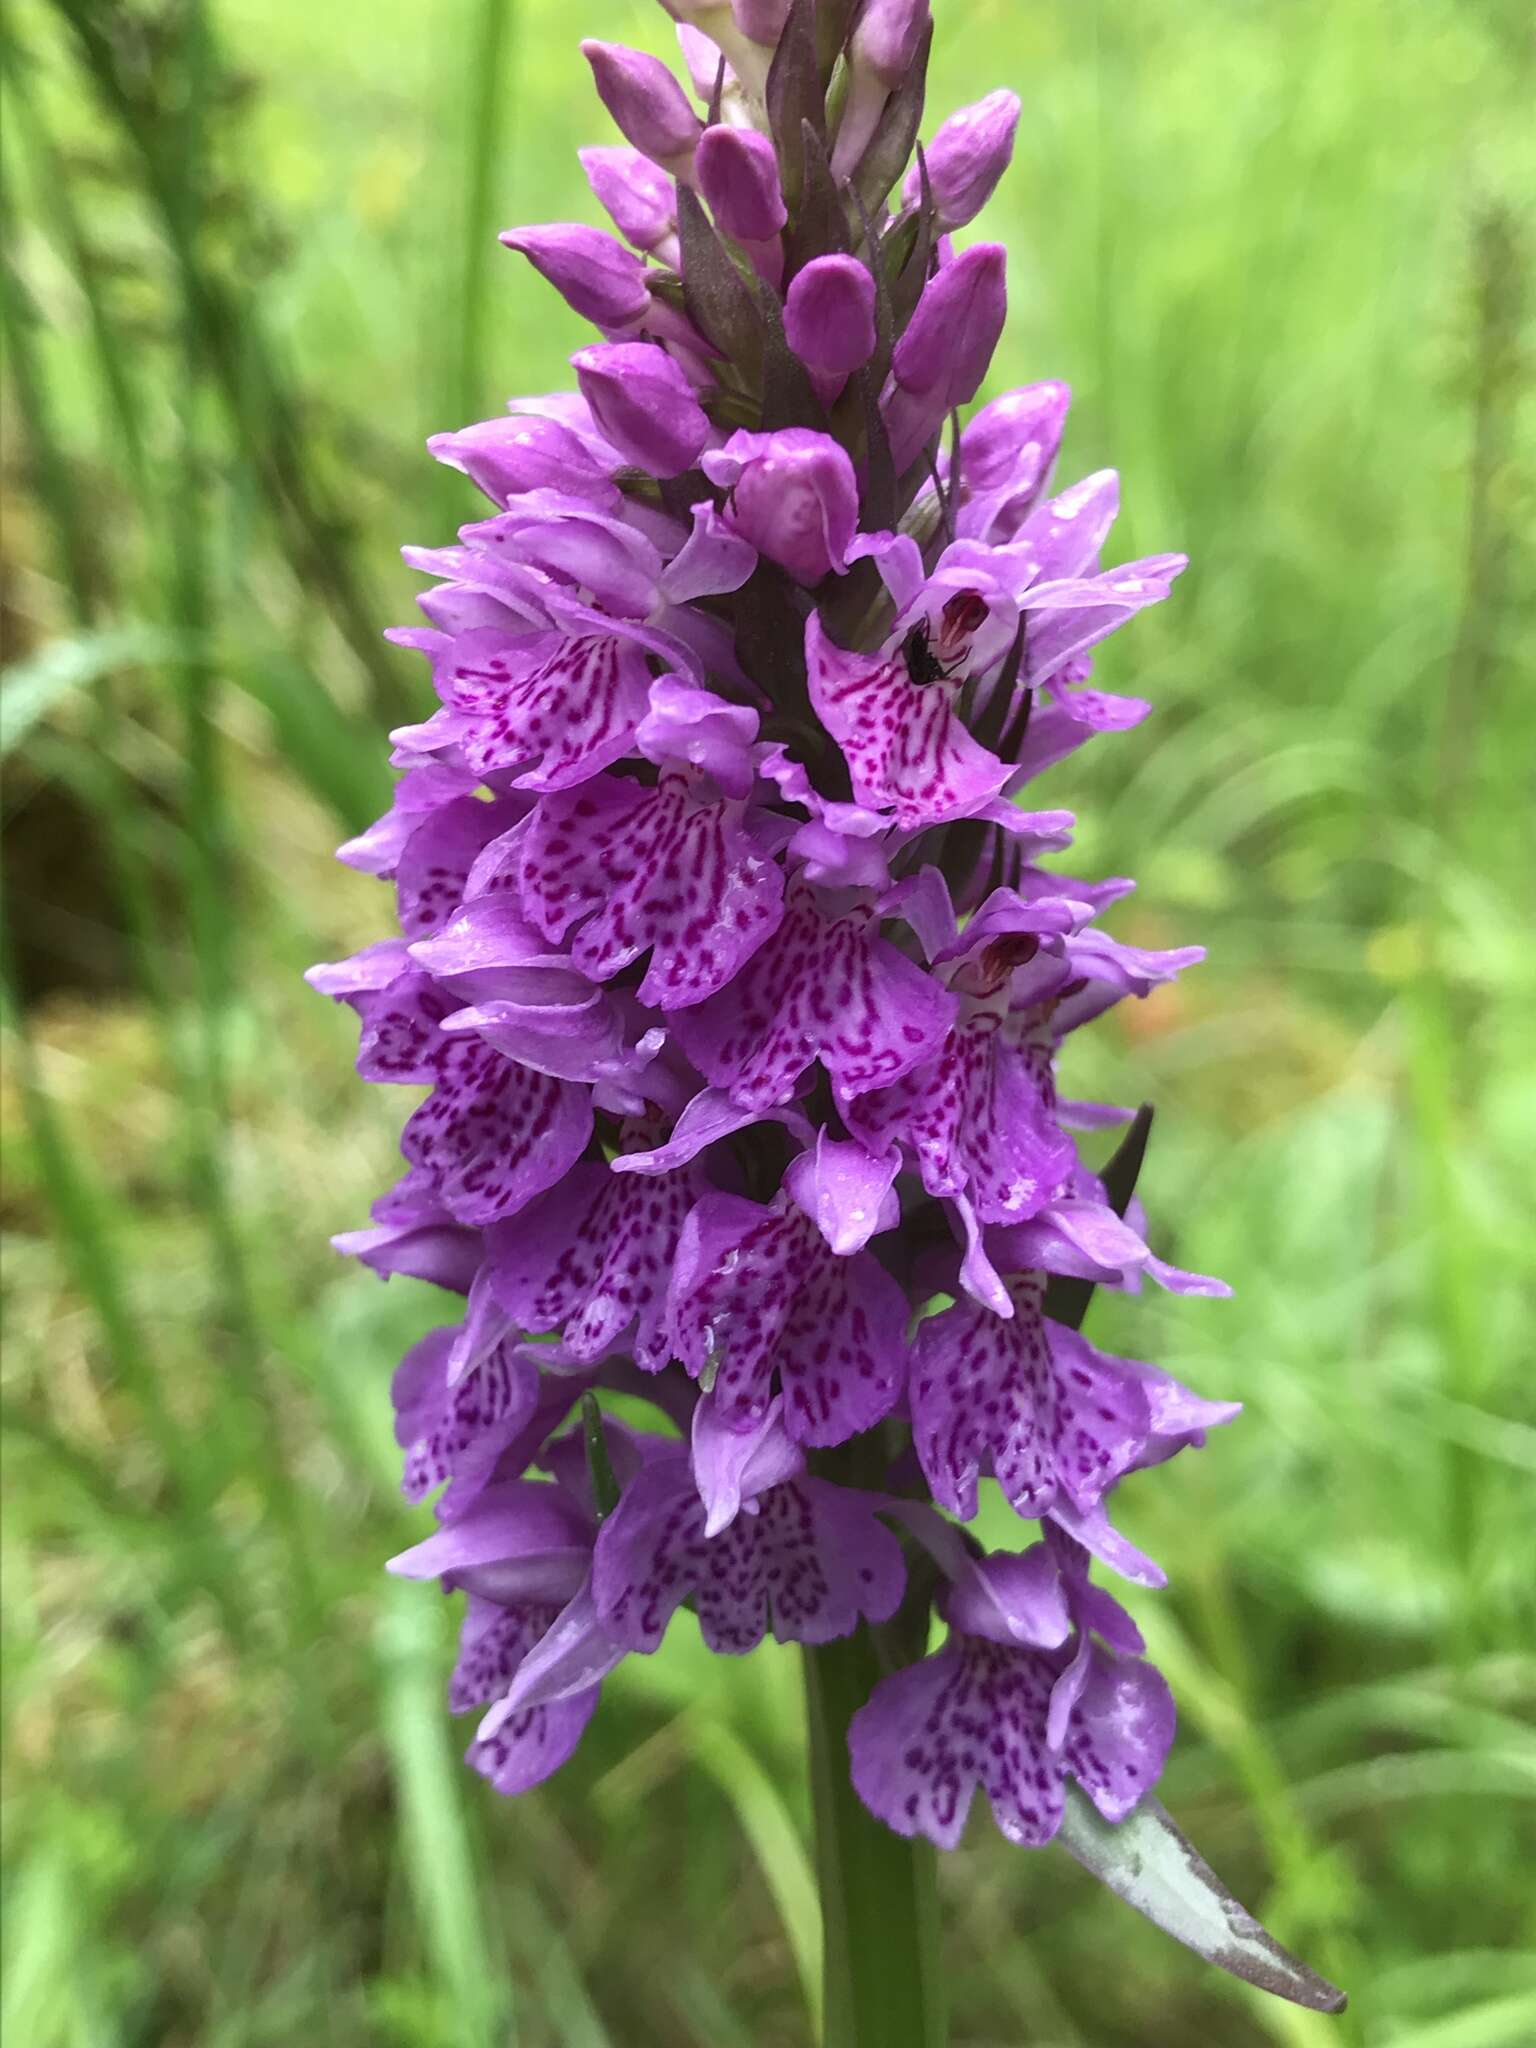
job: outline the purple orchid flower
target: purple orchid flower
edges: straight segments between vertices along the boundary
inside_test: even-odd
[[[1106,1820],[1124,1819],[1160,1773],[1174,1733],[1174,1706],[1164,1680],[1141,1657],[1141,1634],[1119,1604],[1087,1582],[1084,1567],[1043,1547],[1020,1558],[997,1557],[984,1567],[985,1591],[968,1584],[951,1591],[945,1604],[950,1636],[940,1651],[880,1682],[848,1731],[854,1783],[867,1805],[900,1834],[923,1834],[943,1849],[957,1846],[976,1787],[985,1792],[998,1828],[1011,1841],[1035,1847],[1051,1839],[1062,1823],[1066,1779],[1076,1778]],[[1059,1606],[1042,1593],[1036,1559],[1046,1571],[1054,1566],[1065,1599]]]
[[[1063,1096],[1057,1074],[1073,1032],[1196,964],[1198,948],[1137,949],[1099,923],[1132,885],[1054,872],[1073,819],[1023,798],[1035,776],[1150,708],[1091,686],[1093,650],[1170,591],[1181,555],[1105,566],[1120,485],[1110,470],[1052,492],[1069,391],[1037,381],[959,417],[986,377],[1007,306],[1002,246],[950,247],[1008,164],[1020,104],[998,91],[943,124],[921,170],[900,160],[920,117],[928,0],[817,11],[782,0],[668,0],[707,125],[660,61],[607,43],[582,46],[625,141],[582,153],[592,188],[626,241],[578,224],[512,230],[504,236],[598,333],[572,360],[578,386],[432,441],[492,505],[445,547],[408,550],[426,623],[393,636],[427,657],[439,708],[394,736],[400,779],[390,810],[340,855],[395,887],[400,933],[310,976],[358,1017],[360,1074],[429,1091],[404,1120],[405,1175],[337,1245],[373,1270],[448,1289],[459,1314],[411,1348],[393,1386],[408,1498],[434,1496],[438,1527],[391,1567],[468,1596],[451,1706],[485,1708],[468,1760],[505,1793],[537,1784],[574,1751],[606,1677],[629,1653],[651,1654],[685,1606],[711,1650],[740,1655],[771,1634],[820,1656],[887,1623],[886,1664],[846,1729],[853,1787],[891,1830],[955,1847],[978,1784],[1009,1839],[1041,1845],[1062,1829],[1075,1782],[1106,1822],[1122,1822],[1155,1784],[1173,1735],[1173,1705],[1126,1613],[1089,1579],[1095,1563],[1147,1587],[1163,1576],[1110,1519],[1117,1487],[1192,1446],[1238,1411],[1088,1341],[1076,1325],[1090,1287],[1219,1295],[1223,1284],[1160,1260],[1119,1166],[1099,1177],[1089,1158],[1130,1112]],[[1044,1534],[1033,1550],[987,1556],[963,1530],[989,1486]],[[658,1409],[667,1434],[631,1432],[600,1410],[618,1392]],[[920,1656],[933,1600],[948,1640]]]

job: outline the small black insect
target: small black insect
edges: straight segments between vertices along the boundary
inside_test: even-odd
[[[929,621],[921,620],[907,634],[902,644],[902,654],[908,674],[914,684],[927,685],[948,677],[959,665],[958,661],[947,665],[940,661],[931,650]]]

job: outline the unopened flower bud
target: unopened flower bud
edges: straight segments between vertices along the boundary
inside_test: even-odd
[[[718,43],[701,28],[686,20],[678,19],[676,31],[680,50],[696,95],[707,106],[711,100],[720,71],[723,53]],[[728,65],[724,82],[727,90],[733,76]],[[721,8],[715,10],[729,22],[728,10]]]
[[[925,154],[926,167],[940,227],[947,231],[968,223],[982,210],[1010,162],[1021,108],[1017,94],[1001,88],[954,115],[941,126]],[[915,163],[906,178],[902,196],[909,207],[920,203],[921,179]]]
[[[848,88],[832,158],[832,168],[839,177],[851,177],[874,133],[889,96],[903,83],[914,61],[931,18],[928,0],[866,0],[848,47]]]
[[[890,93],[899,87],[912,63],[931,17],[929,0],[866,0],[848,49],[850,69],[871,73]]]
[[[1003,327],[1006,313],[1006,249],[999,243],[972,246],[939,271],[925,288],[915,313],[895,349],[892,364],[894,379],[902,389],[918,393],[942,392],[944,411],[971,400],[982,379]]]
[[[1022,460],[1031,468],[1046,469],[1055,459],[1070,402],[1070,387],[1053,379],[1011,389],[985,406],[968,421],[960,443],[966,480],[978,490],[992,490],[1014,481]]]
[[[791,281],[784,307],[785,332],[791,348],[808,369],[843,377],[867,363],[876,348],[875,283],[867,267],[852,255],[830,254],[809,261]]]
[[[1070,387],[1055,380],[1017,388],[986,405],[970,419],[961,436],[958,472],[960,535],[1000,546],[1012,540],[1045,491],[1057,455],[1070,402]]]
[[[908,328],[897,344],[892,359],[893,390],[886,407],[886,422],[898,471],[911,462],[951,409],[970,401],[984,377],[1006,318],[1006,250],[999,244],[981,244],[968,249],[941,269],[926,287]]]
[[[760,133],[717,124],[705,129],[694,158],[698,187],[721,229],[734,240],[747,244],[766,242],[781,231],[788,219],[779,181],[776,151],[768,137]]]
[[[579,224],[554,224],[505,231],[500,237],[503,244],[523,254],[578,314],[603,328],[620,328],[644,316],[651,305],[642,261],[603,230]]]
[[[685,60],[698,97],[707,105],[712,99],[722,57],[726,60],[725,99],[741,101],[742,86],[761,103],[772,53],[742,30],[725,0],[661,0],[664,7],[676,22]]]
[[[631,148],[618,145],[585,147],[577,152],[592,191],[628,242],[641,251],[654,252],[676,233],[676,195],[673,180],[646,156]]]
[[[701,125],[672,71],[658,58],[625,46],[588,39],[581,46],[593,72],[599,94],[620,131],[633,146],[674,176],[688,176]]]
[[[857,528],[858,488],[848,453],[827,434],[804,428],[790,428],[771,433],[736,432],[720,450],[704,456],[702,465],[710,480],[731,490],[724,516],[729,526],[806,587],[814,586],[833,570],[841,572]]]
[[[768,48],[775,48],[780,41],[793,0],[731,0],[731,12],[738,27],[751,41]]]
[[[691,467],[709,435],[709,424],[683,371],[661,347],[647,343],[616,343],[579,350],[571,360],[597,428],[627,461],[660,477],[676,476]]]

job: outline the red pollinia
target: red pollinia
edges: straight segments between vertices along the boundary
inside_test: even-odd
[[[1155,1588],[1164,1576],[1114,1525],[1114,1490],[1235,1414],[1144,1362],[1100,1352],[1077,1327],[1093,1287],[1227,1291],[1154,1255],[1132,1196],[1147,1116],[1059,1094],[1055,1064],[1069,1033],[1190,967],[1200,949],[1144,952],[1098,927],[1128,880],[1080,880],[1045,862],[1071,843],[1071,814],[1027,805],[1033,778],[1150,707],[1092,686],[1094,647],[1170,591],[1180,554],[1104,566],[1119,480],[1052,481],[1070,394],[1056,381],[1012,389],[970,413],[1006,318],[1005,249],[951,244],[1007,170],[1020,103],[997,90],[918,146],[931,27],[926,0],[676,0],[692,96],[658,58],[596,41],[582,46],[621,137],[582,153],[593,192],[614,223],[528,226],[502,237],[598,334],[573,357],[576,386],[433,440],[490,502],[446,547],[408,550],[426,622],[392,636],[427,657],[439,708],[395,736],[395,805],[340,858],[396,884],[401,934],[311,976],[359,1015],[363,1077],[428,1089],[403,1125],[404,1174],[342,1250],[463,1297],[461,1314],[410,1352],[393,1387],[409,1497],[435,1496],[436,1529],[390,1567],[468,1595],[450,1705],[479,1713],[468,1762],[506,1794],[540,1783],[576,1749],[608,1673],[657,1648],[683,1605],[716,1652],[747,1653],[766,1635],[809,1645],[828,1883],[878,1885],[919,1836],[953,1849],[979,1787],[1010,1841],[1066,1844],[1141,1907],[1216,1960],[1305,2003],[1337,2001],[1229,1901],[1150,1798],[1174,1734],[1174,1704],[1132,1621],[1092,1568]],[[933,2040],[879,2005],[831,1928],[862,1906],[829,1909],[829,2002],[847,2040]],[[896,1921],[889,1894],[882,1973],[911,2013],[933,2008]],[[1016,1542],[988,1554],[965,1527],[992,1482],[1016,1517]],[[603,1414],[606,1389],[647,1398],[657,1426],[638,1430]]]

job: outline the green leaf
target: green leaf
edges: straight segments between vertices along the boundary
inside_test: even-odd
[[[587,1392],[581,1396],[580,1409],[587,1466],[598,1522],[606,1519],[618,1503],[620,1489],[612,1465],[604,1432],[602,1412],[593,1393]]]
[[[369,722],[344,710],[308,667],[275,649],[248,659],[234,659],[229,666],[230,679],[268,715],[277,747],[296,775],[348,835],[360,831],[387,807],[391,780]]]
[[[1154,1797],[1146,1796],[1131,1817],[1116,1825],[1105,1822],[1079,1788],[1070,1785],[1059,1840],[1069,1853],[1110,1890],[1192,1951],[1228,1973],[1279,1998],[1315,2011],[1334,2013],[1345,2009],[1346,1995],[1283,1949],[1222,1884]]]
[[[805,184],[800,203],[786,233],[786,278],[791,278],[812,257],[834,251],[846,253],[850,247],[849,219],[844,202],[831,172],[825,144],[816,126],[808,119],[802,123],[801,136]]]

